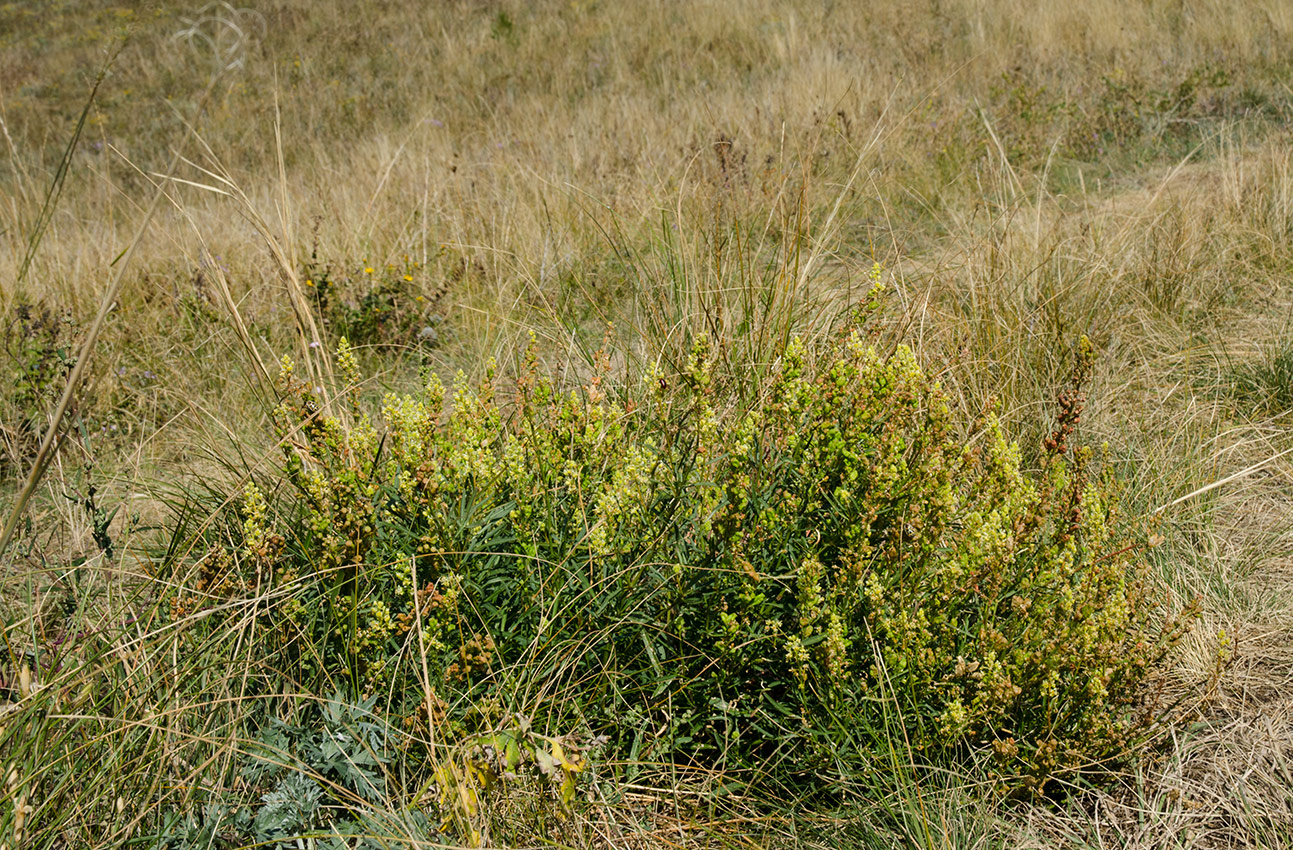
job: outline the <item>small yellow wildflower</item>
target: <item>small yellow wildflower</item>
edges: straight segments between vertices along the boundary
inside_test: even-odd
[[[366,274],[370,274],[370,275],[374,273],[374,268],[372,267],[365,267],[364,272]]]

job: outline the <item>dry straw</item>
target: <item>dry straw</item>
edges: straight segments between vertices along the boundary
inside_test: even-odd
[[[197,49],[204,45],[211,49],[215,67],[189,121],[184,135],[161,179],[156,183],[151,200],[128,246],[113,263],[113,275],[86,334],[22,488],[9,512],[0,536],[0,555],[6,550],[30,499],[61,442],[63,420],[70,409],[94,350],[106,317],[117,303],[129,265],[166,193],[166,186],[183,160],[183,150],[196,132],[196,125],[218,83],[225,73],[241,66],[247,32],[240,22],[244,14],[225,3],[207,5],[175,37],[187,41]],[[44,227],[52,214],[76,144],[95,95],[106,71],[106,66],[95,84],[56,176],[30,242],[22,267],[24,272],[28,268]]]

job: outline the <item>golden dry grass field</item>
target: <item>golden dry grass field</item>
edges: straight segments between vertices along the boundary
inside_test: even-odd
[[[1220,848],[1293,846],[1293,7],[1285,1],[757,0],[488,0],[216,3],[0,2],[0,627],[0,847],[607,847]],[[832,398],[833,362],[853,321],[879,364],[860,381],[927,393],[892,461],[906,475],[928,437],[1018,471],[1042,504],[1076,480],[1055,549],[1036,543],[1037,567],[952,651],[922,625],[938,605],[897,603],[890,622],[871,583],[845,612],[844,574],[855,560],[898,601],[953,569],[937,559],[885,574],[887,521],[899,565],[920,499],[896,495],[860,510],[870,535],[824,546],[850,502],[850,454],[820,513],[772,531],[791,484],[721,554],[698,543],[744,525],[761,475],[825,488],[827,454],[796,455],[801,442],[765,423]],[[986,475],[958,501],[931,553],[1008,513],[1009,493],[979,510]],[[1097,667],[1063,667],[1092,647],[1044,639],[1117,617],[1130,636]],[[960,657],[1005,633],[1016,646],[1003,709],[984,696],[996,656]],[[747,426],[770,446],[744,478],[705,464],[744,445]],[[1038,506],[993,530],[1026,548],[1055,530]],[[492,594],[534,562],[539,615]],[[1028,615],[1052,569],[1072,583],[1054,621]],[[574,420],[552,477],[525,453]],[[1141,668],[1138,653],[1182,612],[1181,632]],[[1018,449],[1013,459],[988,458],[994,420]],[[775,613],[803,638],[786,636],[739,606]],[[784,395],[800,364],[813,379],[796,403]],[[589,584],[568,606],[550,576]],[[748,661],[756,671],[734,686],[714,674]],[[1094,355],[1090,376],[1072,386],[1086,338]],[[548,513],[531,526],[519,480]],[[411,400],[433,372],[451,389]],[[551,420],[526,406],[553,387]],[[877,404],[875,423],[898,420],[896,401]],[[659,572],[659,595],[632,596]],[[991,570],[963,590],[986,595]],[[853,674],[851,697],[829,682]]]

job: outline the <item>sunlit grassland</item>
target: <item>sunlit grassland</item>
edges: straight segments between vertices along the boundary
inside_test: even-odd
[[[1293,147],[1288,140],[1293,12],[1284,2],[712,3],[267,3],[248,8],[17,2],[0,6],[0,309],[3,514],[27,475],[68,367],[115,273],[123,285],[93,350],[60,446],[0,564],[6,653],[0,663],[0,844],[63,847],[201,839],[201,805],[265,812],[265,763],[304,759],[333,805],[368,812],[363,829],[403,847],[429,843],[782,846],[1279,846],[1292,840],[1290,681],[1290,318],[1293,263]],[[894,738],[870,771],[803,801],[690,765],[589,757],[576,804],[560,804],[561,765],[470,802],[453,799],[471,780],[418,775],[407,753],[382,762],[380,795],[345,770],[324,768],[322,739],[366,721],[356,704],[318,709],[334,693],[287,678],[267,698],[256,617],[174,616],[180,586],[196,578],[196,532],[237,537],[242,484],[271,481],[283,462],[272,421],[281,356],[340,399],[347,380],[332,359],[343,334],[356,346],[359,405],[376,415],[384,392],[415,390],[423,370],[481,380],[492,357],[506,381],[522,375],[527,353],[562,388],[632,387],[653,369],[675,382],[701,334],[714,343],[719,373],[770,381],[795,334],[819,353],[835,342],[842,320],[867,300],[876,262],[887,288],[875,339],[907,346],[942,387],[963,437],[992,409],[1036,470],[1082,334],[1097,354],[1080,431],[1121,480],[1121,517],[1136,534],[1167,610],[1199,600],[1201,613],[1158,684],[1180,721],[1116,781],[1057,800],[1006,804],[983,773],[922,771],[908,741]],[[287,719],[278,751],[251,738],[268,713]],[[120,265],[157,187],[166,194],[123,271]],[[426,758],[459,758],[445,740]],[[184,637],[209,627],[193,654]]]

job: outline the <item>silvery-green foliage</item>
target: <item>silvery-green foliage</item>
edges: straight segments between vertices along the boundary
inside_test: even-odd
[[[301,773],[294,772],[281,779],[275,789],[261,797],[262,806],[256,814],[253,825],[256,840],[260,842],[282,842],[299,836],[316,826],[316,820],[323,798],[323,792],[317,782]]]

